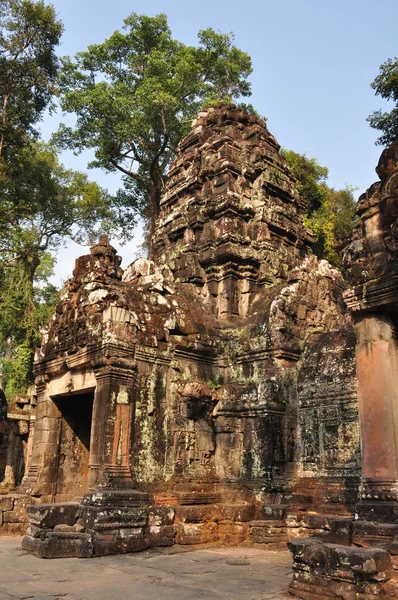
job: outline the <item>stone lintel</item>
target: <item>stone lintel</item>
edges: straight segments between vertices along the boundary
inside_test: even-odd
[[[376,280],[372,280],[348,290],[343,294],[345,302],[349,310],[354,313],[363,313],[384,310],[396,310],[398,303],[398,275],[393,274],[386,277],[381,277]]]

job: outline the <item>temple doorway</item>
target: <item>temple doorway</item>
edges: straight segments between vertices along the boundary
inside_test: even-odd
[[[53,398],[54,403],[59,411],[58,434],[58,453],[56,463],[56,478],[54,496],[54,502],[63,502],[82,497],[87,490],[88,471],[90,448],[90,439],[94,391],[88,393],[71,395]]]

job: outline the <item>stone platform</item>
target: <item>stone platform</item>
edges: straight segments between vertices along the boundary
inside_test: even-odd
[[[216,548],[175,554],[175,549],[153,550],[127,555],[112,556],[83,560],[77,558],[43,561],[21,550],[21,538],[0,538],[0,600],[18,599],[43,600],[56,600],[63,598],[70,600],[118,600],[122,598],[141,600],[173,599],[178,600],[242,600],[283,600],[288,598],[287,590],[291,574],[291,560],[288,552],[272,552],[254,548]]]

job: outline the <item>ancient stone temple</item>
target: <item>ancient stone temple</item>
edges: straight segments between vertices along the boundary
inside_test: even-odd
[[[345,294],[345,301],[354,317],[357,341],[356,346],[356,366],[358,382],[359,415],[362,446],[362,473],[359,498],[354,516],[348,519],[332,520],[330,534],[291,541],[290,547],[293,554],[295,575],[290,591],[295,596],[304,600],[316,600],[321,597],[348,600],[381,598],[398,599],[398,385],[398,347],[397,343],[398,299],[398,142],[394,142],[382,155],[376,170],[380,180],[369,188],[361,197],[358,204],[358,213],[362,220],[362,235],[347,247],[345,260],[352,286]]]
[[[339,271],[311,253],[312,238],[303,221],[305,206],[296,189],[293,176],[266,124],[238,107],[224,104],[201,112],[171,165],[154,236],[155,260],[139,259],[122,271],[119,257],[104,235],[87,256],[78,258],[72,278],[67,282],[36,361],[36,420],[30,464],[17,491],[30,499],[29,526],[22,546],[40,556],[89,556],[137,550],[159,545],[260,543],[274,548],[295,537],[328,529],[331,516],[351,514],[356,502],[360,473],[359,425],[355,362],[355,330],[342,298],[345,283]],[[3,521],[12,518],[12,511],[3,511]]]

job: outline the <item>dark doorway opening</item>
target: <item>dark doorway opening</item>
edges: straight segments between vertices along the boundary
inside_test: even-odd
[[[64,502],[83,496],[87,489],[91,426],[94,392],[52,398],[59,411],[58,437],[58,452],[56,466],[55,502]]]

